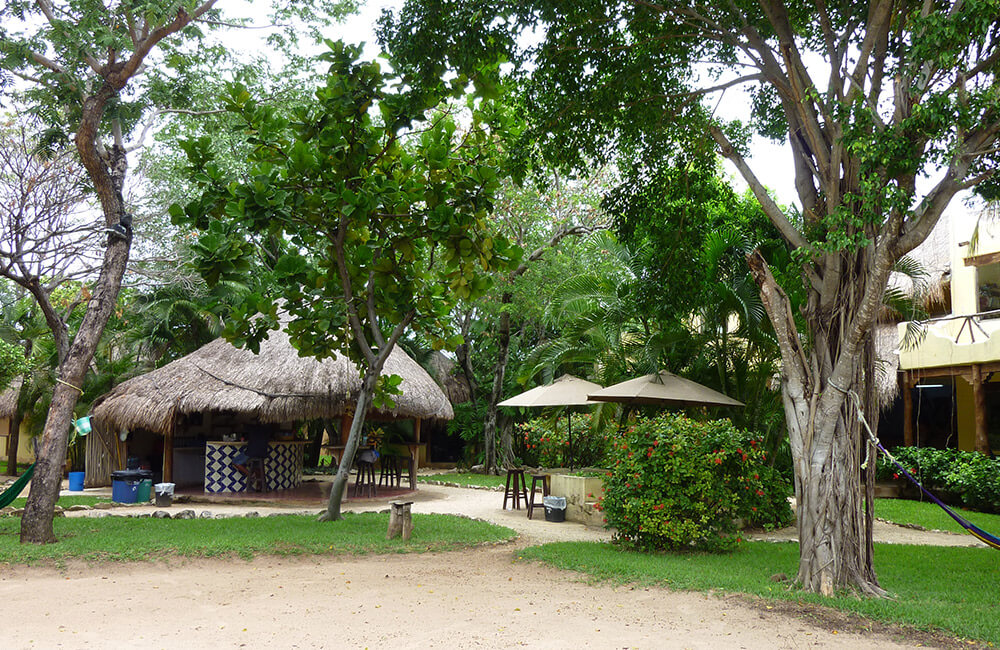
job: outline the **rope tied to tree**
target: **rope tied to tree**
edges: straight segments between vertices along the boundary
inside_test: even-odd
[[[858,418],[867,433],[870,443],[887,457],[898,469],[904,475],[918,488],[920,492],[940,507],[967,532],[994,549],[1000,550],[1000,538],[981,529],[956,513],[936,496],[927,490],[881,443],[870,427],[866,420],[857,394],[853,390],[844,392],[854,401],[858,414]],[[869,460],[866,445],[866,460],[861,466],[864,470]]]

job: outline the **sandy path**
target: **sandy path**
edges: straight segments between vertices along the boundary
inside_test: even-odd
[[[72,568],[63,570],[18,568],[0,578],[0,596],[5,604],[4,648],[156,648],[189,650],[195,648],[707,648],[904,648],[888,637],[829,631],[783,614],[765,613],[744,604],[695,593],[587,585],[571,574],[535,563],[514,562],[510,547],[494,547],[454,553],[357,558],[258,559],[251,562],[208,560],[183,563]]]
[[[77,565],[66,568],[15,567],[0,574],[0,592],[6,622],[0,646],[7,648],[299,648],[886,648],[908,647],[896,637],[831,629],[788,614],[762,610],[736,598],[719,598],[699,593],[586,584],[579,575],[535,563],[516,561],[516,550],[526,544],[564,540],[607,540],[609,532],[576,524],[545,522],[542,516],[529,521],[522,512],[500,511],[501,493],[425,485],[413,496],[415,512],[444,512],[483,518],[518,530],[520,537],[515,544],[448,553],[347,558],[260,558],[253,560],[173,560],[169,563]],[[250,511],[317,512],[317,507],[278,508],[207,504],[175,504],[170,510],[188,509],[235,515]],[[385,509],[384,500],[347,502],[346,509],[358,511]],[[114,514],[149,512],[156,508],[144,506],[113,510]],[[95,511],[70,516],[93,516]]]

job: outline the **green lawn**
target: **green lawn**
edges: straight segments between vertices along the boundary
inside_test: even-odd
[[[454,483],[465,486],[498,487],[504,487],[506,476],[477,474],[478,473],[445,473],[418,477],[418,482],[433,483]]]
[[[43,560],[64,561],[68,559],[130,561],[157,559],[174,556],[237,556],[247,558],[257,555],[321,555],[442,551],[513,539],[517,534],[512,530],[482,521],[447,515],[413,514],[414,528],[410,541],[385,540],[389,514],[349,514],[340,522],[317,522],[313,515],[284,515],[271,517],[181,520],[146,518],[104,517],[55,518],[54,525],[58,543],[43,546],[21,545],[18,541],[20,518],[0,518],[0,563],[28,564]]]
[[[895,523],[910,524],[915,524],[927,529],[949,531],[959,533],[965,533],[964,529],[960,526],[938,506],[931,502],[923,502],[899,499],[876,499],[875,504],[875,516]],[[1000,515],[990,514],[953,508],[957,514],[983,529],[994,534],[1000,534]]]
[[[76,505],[82,505],[93,506],[97,503],[102,502],[111,502],[110,497],[100,497],[81,495],[63,495],[58,498],[57,505],[65,508]],[[12,502],[11,507],[17,508],[21,508],[25,507],[26,497],[19,497]]]
[[[798,559],[798,544],[759,542],[744,543],[732,554],[647,554],[622,551],[609,544],[583,543],[556,543],[525,549],[520,555],[613,582],[665,585],[671,588],[702,591],[716,589],[771,598],[812,602],[854,612],[880,621],[899,623],[924,628],[940,628],[958,636],[1000,644],[1000,618],[996,614],[996,587],[1000,580],[1000,553],[992,549],[891,545],[876,544],[875,564],[880,584],[895,595],[893,599],[824,598],[820,596],[787,591],[785,585],[769,581],[770,576],[781,572],[794,577]]]

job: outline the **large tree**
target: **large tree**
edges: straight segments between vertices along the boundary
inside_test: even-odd
[[[146,131],[138,128],[141,118],[155,116],[160,108],[191,110],[185,83],[193,76],[209,72],[218,74],[226,48],[201,44],[202,29],[225,24],[213,8],[219,0],[142,0],[109,4],[92,0],[15,0],[0,7],[0,85],[8,95],[18,91],[35,115],[45,123],[41,148],[56,151],[71,141],[99,204],[103,224],[117,232],[108,236],[100,256],[100,266],[86,298],[86,311],[76,333],[65,339],[28,502],[21,524],[21,542],[44,543],[54,541],[52,522],[74,406],[82,392],[82,383],[103,331],[114,308],[129,257],[132,240],[132,218],[122,194],[128,168],[129,137],[135,132],[141,140]],[[284,19],[293,16],[315,17],[329,4],[338,13],[342,5],[333,0],[278,3],[276,14]],[[43,280],[34,276],[25,282],[29,290]]]
[[[875,420],[873,328],[893,263],[924,241],[952,199],[965,188],[995,191],[1000,129],[1000,4],[995,0],[873,0],[863,3],[734,1],[723,3],[582,0],[571,4],[554,0],[410,0],[397,17],[385,17],[381,37],[417,71],[438,71],[443,64],[462,69],[479,56],[512,60],[536,128],[530,133],[537,151],[573,164],[589,157],[611,157],[615,150],[640,151],[653,163],[710,143],[733,164],[800,263],[807,293],[798,321],[786,292],[759,251],[747,257],[781,348],[783,397],[794,463],[800,546],[799,585],[826,595],[846,586],[881,595],[864,535],[859,460],[863,443],[857,412]],[[783,209],[768,193],[746,154],[750,131],[788,142],[799,209]],[[715,111],[720,93],[743,87],[751,110],[747,123],[725,122]],[[525,29],[537,29],[535,38],[520,37]]]
[[[447,107],[438,109],[438,103],[464,85],[436,85],[426,93],[401,93],[389,88],[390,77],[375,63],[357,61],[361,49],[330,42],[331,50],[316,61],[329,71],[311,101],[290,109],[258,102],[244,86],[232,85],[226,100],[227,109],[240,120],[252,151],[246,176],[234,180],[216,160],[207,137],[187,143],[193,177],[200,179],[202,195],[185,206],[172,208],[176,221],[192,224],[203,233],[197,246],[199,268],[210,285],[232,277],[240,280],[249,270],[263,280],[234,313],[228,338],[252,349],[280,322],[279,308],[289,315],[284,326],[300,355],[323,358],[343,353],[356,363],[362,380],[348,437],[323,520],[341,519],[340,506],[366,417],[371,409],[387,410],[402,378],[382,376],[383,366],[402,335],[413,330],[434,343],[435,348],[456,346],[462,339],[449,331],[449,315],[457,300],[475,298],[489,287],[489,271],[508,269],[520,252],[487,227],[501,178],[499,151],[484,118],[490,112],[480,104],[469,106],[470,122],[461,130]]]

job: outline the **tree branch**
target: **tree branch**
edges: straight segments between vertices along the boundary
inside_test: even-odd
[[[797,248],[810,248],[809,242],[788,220],[784,213],[772,199],[760,181],[749,167],[743,157],[734,148],[720,128],[714,124],[709,127],[711,135],[718,145],[723,156],[733,162],[747,183],[758,200],[765,213],[789,244]]]

